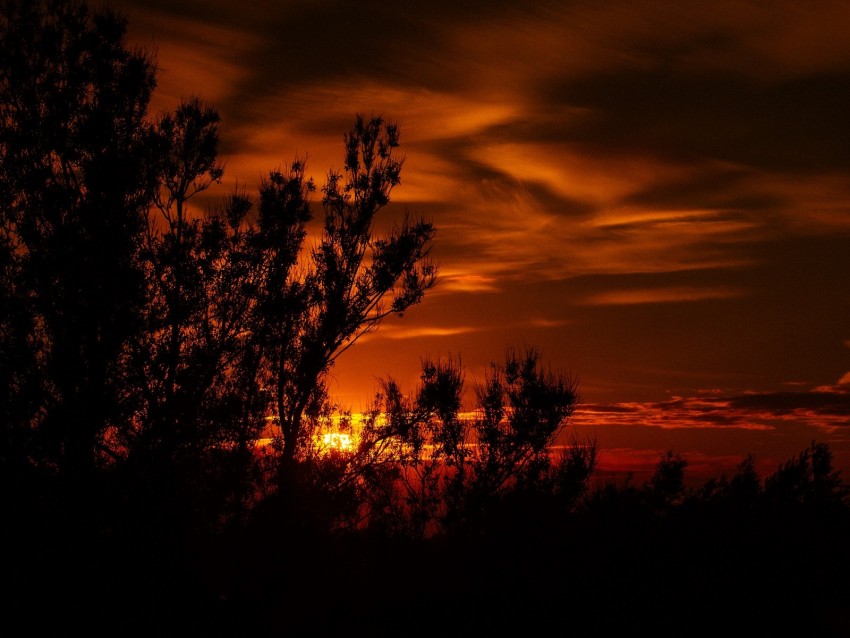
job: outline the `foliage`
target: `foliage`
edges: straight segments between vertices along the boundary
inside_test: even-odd
[[[584,447],[576,440],[557,458],[551,448],[558,441],[577,400],[575,382],[562,374],[543,367],[536,349],[531,348],[521,356],[509,349],[502,364],[493,363],[486,381],[475,389],[480,403],[473,417],[461,414],[464,374],[459,361],[423,361],[419,386],[407,397],[394,379],[385,379],[370,415],[362,429],[359,449],[352,459],[352,469],[359,473],[367,499],[364,517],[367,527],[420,538],[450,531],[472,533],[508,496],[538,492],[561,496],[566,508],[575,504],[586,489],[596,460],[595,442]]]
[[[850,492],[842,482],[840,475],[832,466],[832,453],[827,444],[813,441],[810,446],[779,466],[776,472],[766,478],[764,485],[764,496],[770,504],[780,508],[804,508],[818,510],[830,510],[841,506]]]
[[[305,248],[306,226],[313,218],[310,196],[316,190],[301,159],[263,179],[256,202],[241,188],[202,214],[192,207],[193,198],[222,180],[225,166],[218,160],[219,113],[196,97],[185,101],[173,112],[149,119],[146,109],[155,83],[155,64],[149,56],[126,47],[124,19],[109,10],[91,10],[81,2],[6,0],[2,6],[2,65],[0,69],[0,215],[0,295],[4,303],[0,378],[4,383],[2,470],[17,481],[34,471],[55,475],[54,485],[88,498],[100,484],[99,508],[113,498],[129,529],[180,521],[177,528],[200,529],[245,513],[252,500],[269,491],[268,454],[259,459],[254,444],[272,420],[278,428],[275,480],[283,491],[306,484],[293,473],[296,464],[305,461],[314,424],[329,408],[323,382],[338,356],[390,314],[403,315],[436,282],[436,266],[427,259],[435,228],[409,216],[385,236],[375,232],[375,219],[400,181],[399,130],[379,117],[359,117],[344,138],[344,172],[329,172],[323,191],[322,231],[315,248]]]
[[[420,302],[425,292],[436,283],[436,268],[427,258],[435,228],[430,223],[406,217],[401,225],[385,236],[375,235],[375,216],[389,202],[392,189],[399,184],[402,162],[394,155],[399,143],[397,126],[377,117],[358,116],[352,129],[344,136],[345,173],[330,172],[322,190],[324,215],[322,236],[317,247],[299,263],[292,258],[300,252],[304,236],[300,226],[309,216],[304,201],[312,188],[302,189],[302,165],[296,162],[285,185],[275,173],[267,184],[262,202],[278,201],[275,205],[261,211],[261,226],[272,232],[294,222],[296,230],[282,240],[272,237],[268,244],[273,252],[295,247],[283,254],[262,284],[266,305],[257,323],[272,323],[274,328],[259,336],[267,360],[268,384],[273,394],[272,412],[279,422],[282,444],[282,463],[290,466],[310,435],[304,416],[316,415],[324,398],[324,378],[338,357],[366,333],[374,331],[389,314],[401,315],[410,307]],[[291,217],[284,212],[291,209],[302,212]],[[283,211],[283,220],[271,219]]]
[[[667,450],[661,457],[649,482],[648,488],[655,501],[662,505],[669,505],[676,502],[685,490],[684,478],[687,462],[680,454],[676,454],[671,450]]]
[[[148,102],[155,83],[153,62],[146,55],[128,50],[124,44],[125,22],[111,11],[91,12],[85,5],[55,0],[28,2],[6,0],[0,12],[0,199],[2,223],[3,293],[11,303],[4,305],[2,362],[8,432],[17,450],[3,454],[5,464],[18,455],[34,460],[36,467],[85,482],[108,458],[107,439],[112,428],[120,428],[129,414],[122,396],[122,368],[127,345],[140,329],[138,318],[144,302],[144,276],[139,260],[146,210],[153,200],[155,180],[152,157],[152,132],[145,119]]]

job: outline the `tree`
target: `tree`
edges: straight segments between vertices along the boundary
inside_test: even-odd
[[[575,508],[589,492],[591,479],[597,467],[598,449],[598,441],[592,436],[582,438],[575,434],[571,434],[554,467],[553,485],[555,494],[561,499],[568,510]]]
[[[365,492],[370,505],[370,525],[415,538],[421,538],[440,530],[446,523],[460,517],[468,484],[467,461],[470,454],[470,425],[460,414],[465,376],[459,362],[451,359],[436,361],[427,358],[422,361],[420,381],[412,396],[406,397],[395,379],[389,378],[381,382],[382,391],[376,398],[372,412],[362,434],[360,454],[372,454],[376,460],[385,459],[384,472],[371,472],[372,485]],[[391,478],[391,486],[386,486],[381,479]]]
[[[219,112],[195,98],[182,102],[174,112],[161,115],[154,123],[157,189],[147,225],[141,261],[147,280],[147,301],[143,316],[145,329],[133,344],[128,391],[136,408],[132,426],[120,441],[128,459],[127,478],[141,490],[156,493],[162,505],[172,500],[173,509],[183,515],[205,504],[212,509],[203,516],[213,522],[224,515],[220,508],[230,499],[238,509],[251,488],[248,476],[252,462],[252,444],[262,427],[262,404],[253,385],[255,374],[246,362],[257,359],[246,334],[254,307],[263,258],[256,241],[256,230],[244,221],[254,203],[240,188],[204,213],[190,208],[190,199],[221,180],[225,169],[218,159]]]
[[[559,457],[553,449],[577,403],[576,381],[563,373],[542,367],[537,349],[529,348],[522,356],[509,349],[502,364],[493,363],[485,383],[476,388],[477,416],[470,419],[460,414],[465,376],[459,361],[423,359],[420,381],[413,394],[406,395],[394,379],[386,379],[359,434],[359,448],[350,458],[350,470],[362,482],[366,525],[389,533],[418,538],[446,532],[473,532],[506,503],[523,501],[547,502],[545,514],[567,512],[587,489],[587,482],[595,466],[596,442],[575,440]]]
[[[480,415],[474,423],[478,454],[477,484],[482,493],[494,493],[508,485],[537,484],[550,469],[549,446],[562,430],[577,404],[578,398],[576,381],[563,373],[542,367],[538,349],[530,348],[522,355],[509,348],[503,365],[492,364],[485,382],[476,388]]]
[[[428,256],[435,230],[431,223],[406,216],[400,225],[383,237],[375,233],[376,214],[389,203],[391,190],[398,185],[403,161],[394,155],[399,143],[398,127],[378,117],[367,119],[359,114],[352,129],[344,136],[344,173],[331,171],[322,190],[324,215],[320,243],[306,255],[301,255],[304,236],[303,226],[310,218],[306,197],[312,189],[303,179],[303,165],[296,161],[287,177],[273,172],[261,191],[260,232],[271,255],[261,293],[261,311],[253,331],[259,340],[265,363],[265,384],[272,394],[272,413],[279,423],[282,443],[281,468],[285,475],[310,439],[310,417],[318,414],[325,399],[325,377],[338,357],[362,336],[378,328],[383,319],[392,314],[400,315],[422,300],[424,293],[435,284],[437,271]]]
[[[188,200],[222,179],[224,168],[217,160],[219,114],[214,109],[203,105],[197,98],[181,104],[174,114],[168,113],[161,117],[156,128],[163,151],[159,174],[160,187],[156,194],[156,204],[167,227],[163,235],[158,234],[155,221],[149,224],[149,249],[152,253],[152,280],[158,288],[158,301],[162,305],[164,332],[162,380],[164,384],[163,393],[167,401],[174,403],[175,393],[183,389],[177,376],[185,364],[181,356],[191,340],[203,338],[194,324],[204,315],[209,275],[201,263],[206,252],[214,252],[216,247],[204,245],[204,223],[198,218],[188,219]],[[172,413],[167,418],[176,429],[180,427],[180,414]]]
[[[148,210],[156,193],[156,142],[146,114],[155,81],[155,65],[149,56],[126,46],[126,22],[112,10],[93,10],[73,0],[1,0],[0,5],[0,305],[0,395],[2,486],[4,516],[3,545],[17,548],[1,567],[19,591],[9,610],[34,591],[36,600],[67,601],[67,609],[107,590],[99,567],[107,574],[115,558],[109,554],[116,517],[113,505],[124,497],[110,479],[116,463],[115,440],[133,422],[134,400],[126,391],[130,346],[143,331],[147,289],[141,259]],[[89,581],[94,589],[79,585]]]
[[[660,458],[646,487],[648,496],[657,505],[663,507],[678,503],[685,490],[684,476],[688,462],[679,453],[675,453],[671,450],[667,450]]]
[[[781,509],[808,508],[813,511],[829,512],[843,506],[850,491],[842,482],[839,472],[832,467],[832,452],[827,444],[814,442],[796,456],[781,464],[776,471],[764,480],[764,495],[769,503]]]
[[[288,480],[305,457],[313,426],[329,412],[325,380],[337,357],[391,314],[400,315],[419,302],[436,281],[437,268],[428,257],[435,230],[429,222],[407,216],[386,235],[376,232],[376,218],[400,180],[397,127],[378,118],[359,117],[344,138],[344,172],[330,172],[322,192],[324,215],[315,246],[305,246],[314,187],[299,159],[262,182],[256,203],[240,190],[203,214],[194,208],[194,197],[221,180],[224,168],[218,157],[218,112],[194,98],[156,119],[148,119],[148,103],[156,82],[153,58],[126,47],[124,18],[109,10],[93,10],[75,0],[0,0],[0,351],[2,479],[4,506],[17,499],[10,515],[23,523],[19,539],[36,530],[31,547],[56,549],[54,554],[38,554],[45,568],[56,560],[71,574],[113,565],[105,558],[118,547],[133,546],[141,569],[149,559],[172,574],[187,548],[184,532],[223,520],[253,487],[248,473],[257,468],[253,443],[269,417],[280,424],[280,477]],[[309,476],[314,485],[330,485],[336,474]]]
[[[3,375],[7,381],[9,430],[27,433],[26,456],[45,471],[53,468],[65,477],[85,481],[108,457],[110,431],[125,424],[129,409],[122,397],[121,372],[128,343],[140,329],[139,316],[145,300],[144,278],[138,259],[147,208],[153,200],[155,179],[151,158],[151,132],[144,119],[155,82],[154,64],[146,54],[129,50],[124,41],[126,23],[111,10],[93,12],[78,2],[4,0],[0,14],[0,179],[3,256],[3,296],[15,302],[2,321],[11,330],[3,345]],[[9,343],[26,343],[30,357]]]
[[[728,498],[736,505],[740,507],[748,507],[752,508],[757,502],[762,493],[762,487],[761,480],[755,466],[755,458],[752,454],[748,454],[744,458],[738,465],[735,473],[729,482],[728,489]]]

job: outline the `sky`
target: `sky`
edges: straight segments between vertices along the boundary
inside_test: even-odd
[[[238,184],[254,192],[264,176],[298,157],[307,158],[308,171],[321,186],[329,170],[343,167],[343,137],[359,112],[398,123],[404,166],[390,205],[381,214],[389,227],[407,212],[432,221],[438,230],[431,255],[440,267],[439,284],[401,318],[390,319],[344,354],[333,370],[330,392],[344,410],[363,411],[385,376],[413,391],[423,358],[456,358],[465,370],[470,410],[489,363],[503,361],[506,348],[537,348],[543,361],[577,379],[581,403],[566,430],[599,441],[601,468],[643,473],[668,449],[683,455],[691,476],[730,474],[747,453],[765,475],[815,441],[829,443],[843,477],[850,481],[850,38],[850,2],[540,1],[521,2],[266,0],[244,3],[221,0],[113,0],[108,4],[127,16],[130,42],[155,53],[159,72],[153,115],[195,95],[219,109],[225,178],[211,195],[225,196]]]

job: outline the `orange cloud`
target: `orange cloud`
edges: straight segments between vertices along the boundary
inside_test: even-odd
[[[392,325],[386,324],[381,327],[380,331],[366,335],[371,339],[382,338],[394,340],[412,339],[426,337],[443,337],[474,332],[482,328],[466,326],[447,327],[423,326],[401,327],[397,325]]]
[[[237,28],[215,25],[208,22],[182,19],[170,14],[167,19],[146,9],[132,7],[127,10],[129,21],[129,35],[134,41],[155,54],[158,66],[157,89],[153,96],[152,107],[153,112],[171,110],[183,99],[196,94],[209,103],[217,103],[232,95],[238,83],[246,78],[252,71],[240,61],[264,42],[261,37]]]
[[[539,182],[563,196],[589,202],[597,206],[615,205],[628,195],[642,190],[653,184],[668,181],[676,176],[683,177],[693,172],[693,167],[678,166],[649,157],[609,154],[597,154],[576,144],[565,142],[534,142],[515,141],[484,144],[470,150],[470,154],[478,161],[490,166],[521,182]]]
[[[814,388],[808,391],[750,392],[726,396],[714,392],[692,397],[677,397],[661,402],[638,402],[607,404],[588,404],[580,407],[572,418],[572,424],[588,426],[637,425],[666,429],[699,428],[731,428],[749,430],[768,430],[801,424],[828,432],[846,430],[850,413],[850,393],[839,387],[826,388]]]
[[[507,182],[484,182],[477,185],[477,191],[468,188],[464,206],[472,212],[469,223],[470,251],[455,250],[450,257],[457,260],[451,267],[468,273],[505,274],[521,279],[525,277],[558,279],[590,274],[659,273],[700,269],[737,268],[753,263],[753,259],[728,248],[743,239],[752,240],[762,232],[760,224],[740,214],[714,210],[674,211],[643,210],[635,207],[604,208],[582,219],[575,219],[548,208],[525,187]]]
[[[791,231],[808,234],[823,232],[829,233],[850,231],[850,183],[845,172],[826,172],[819,174],[797,174],[790,180],[787,175],[780,174],[762,173],[751,177],[751,189],[772,193],[786,203],[775,211],[779,220]]]
[[[850,61],[842,26],[850,22],[850,6],[841,2],[819,3],[817,12],[790,0],[782,0],[768,5],[748,4],[730,1],[705,6],[687,5],[687,9],[700,13],[697,22],[704,29],[713,29],[730,33],[725,48],[706,46],[690,51],[684,60],[695,69],[710,69],[733,70],[764,80],[773,80],[811,73],[822,73],[844,68]]]
[[[566,320],[559,320],[545,319],[542,318],[538,319],[532,319],[528,324],[534,327],[547,328],[554,328],[563,326],[569,324],[570,322]]]
[[[725,287],[703,288],[684,286],[674,286],[670,287],[617,290],[591,294],[579,302],[588,305],[611,305],[657,303],[670,303],[696,301],[710,299],[727,299],[745,296],[745,291],[738,289]]]
[[[448,269],[440,272],[440,279],[439,284],[434,290],[433,295],[439,295],[444,292],[494,292],[498,291],[497,281],[496,277],[482,274],[477,274],[456,270]]]

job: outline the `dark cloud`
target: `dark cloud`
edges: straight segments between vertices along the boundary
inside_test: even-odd
[[[451,40],[457,32],[467,28],[473,29],[480,21],[499,21],[514,10],[510,2],[487,3],[486,7],[473,3],[441,2],[425,3],[404,0],[391,3],[378,1],[352,2],[347,1],[272,3],[263,10],[256,7],[244,13],[241,5],[232,4],[227,18],[217,20],[248,30],[258,38],[258,45],[239,60],[247,73],[234,87],[231,98],[220,104],[226,114],[242,123],[261,120],[269,115],[256,107],[311,86],[333,85],[356,90],[371,83],[400,88],[421,88],[443,92],[463,91],[468,81],[464,68],[466,61],[450,54]],[[323,132],[339,130],[339,122],[332,120]]]
[[[736,427],[751,428],[755,425],[781,427],[788,423],[805,422],[814,427],[850,427],[850,388],[837,386],[831,389],[750,393],[734,395],[713,394],[690,397],[681,397],[665,401],[645,403],[582,406],[582,412],[595,414],[602,424],[612,424],[626,420],[636,425],[662,427]]]
[[[592,413],[598,413],[602,414],[611,413],[628,414],[633,413],[637,413],[641,410],[638,406],[628,405],[617,405],[595,404],[581,405],[582,411]]]
[[[850,73],[823,74],[774,82],[762,82],[748,77],[731,74],[692,74],[661,68],[651,70],[625,70],[566,81],[557,87],[543,90],[543,99],[591,110],[596,115],[573,133],[579,140],[608,148],[687,161],[707,158],[775,170],[808,173],[824,170],[842,170],[850,167],[850,120],[846,115],[850,110]]]
[[[667,181],[654,184],[629,195],[622,200],[623,204],[641,207],[651,206],[663,209],[716,209],[731,215],[752,211],[758,212],[782,210],[790,204],[789,199],[779,194],[767,192],[757,184],[752,183],[753,171],[745,167],[727,164],[702,164],[684,176],[675,176]]]
[[[736,410],[747,410],[757,412],[762,412],[780,416],[795,413],[812,413],[825,416],[850,417],[850,389],[845,390],[839,389],[827,391],[794,392],[756,393],[737,396],[729,399],[729,408]],[[850,426],[850,418],[845,425]]]

